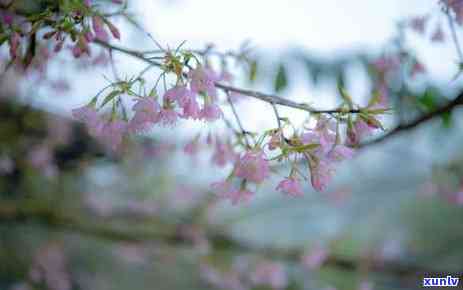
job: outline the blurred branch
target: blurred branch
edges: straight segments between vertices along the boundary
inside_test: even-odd
[[[449,102],[445,105],[435,110],[425,114],[410,122],[402,124],[400,124],[396,127],[380,137],[364,143],[360,145],[360,149],[361,148],[382,142],[394,136],[415,128],[422,124],[427,122],[437,117],[439,117],[454,110],[458,106],[463,104],[463,91],[453,100]]]
[[[444,12],[446,14],[449,26],[451,32],[452,40],[454,44],[457,54],[459,58],[460,63],[460,67],[463,62],[463,54],[456,31],[453,18],[452,18],[449,7],[446,7]]]
[[[34,221],[56,229],[117,242],[149,242],[155,241],[165,243],[171,246],[194,246],[194,241],[183,233],[182,228],[195,225],[174,225],[154,222],[150,219],[151,226],[136,227],[128,226],[124,228],[109,225],[107,221],[103,222],[93,219],[76,218],[76,212],[72,215],[68,212],[60,212],[44,204],[28,202],[7,202],[3,201],[0,205],[0,223],[10,223]],[[451,273],[453,272],[426,268],[409,263],[393,261],[383,261],[335,255],[330,255],[322,265],[339,268],[346,271],[356,271],[368,265],[369,271],[385,273],[401,277],[409,277],[424,274],[430,275],[434,273]],[[289,262],[299,263],[303,254],[303,250],[266,247],[261,247],[234,239],[225,234],[215,232],[211,229],[205,235],[213,250],[235,252],[240,254],[247,253],[257,254],[274,259],[280,259]]]

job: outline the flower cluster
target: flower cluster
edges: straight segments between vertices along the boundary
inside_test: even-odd
[[[222,111],[216,102],[217,94],[215,87],[215,83],[218,79],[213,71],[208,68],[199,67],[189,72],[189,85],[179,84],[171,88],[164,93],[161,104],[155,97],[150,96],[138,98],[137,102],[132,108],[135,113],[130,122],[129,126],[132,132],[137,132],[142,131],[157,123],[165,125],[174,125],[179,118],[197,120],[203,120],[212,122],[222,117]],[[202,97],[202,104],[198,98]]]
[[[18,64],[30,65],[36,53],[34,50],[26,49],[31,42],[35,43],[38,41],[37,37],[46,41],[54,41],[53,48],[53,52],[57,53],[64,48],[67,40],[73,43],[69,47],[74,57],[78,58],[84,54],[91,55],[89,44],[97,40],[107,42],[109,39],[108,29],[114,38],[120,39],[120,34],[119,30],[110,20],[97,10],[90,0],[74,1],[72,5],[59,5],[52,9],[51,8],[32,16],[22,15],[21,10],[16,10],[14,5],[9,5],[7,9],[1,11],[0,20],[0,45],[6,41],[9,46],[10,57]],[[122,1],[113,1],[114,4],[121,5]]]
[[[232,173],[227,180],[215,183],[212,186],[217,195],[222,198],[228,199],[235,205],[241,202],[247,202],[255,193],[247,189],[247,186],[249,182],[256,184],[260,184],[270,176],[270,167],[264,151],[257,149],[251,151],[247,151],[238,158],[235,163],[233,172]],[[239,188],[236,188],[231,181],[232,178],[237,178],[241,180],[241,184]]]
[[[98,96],[93,99],[90,104],[73,110],[73,116],[86,124],[90,132],[94,136],[100,137],[116,151],[121,144],[125,134],[132,133],[139,133],[148,130],[155,124],[160,124],[166,126],[174,126],[180,118],[212,122],[221,118],[223,113],[217,103],[217,92],[214,84],[219,79],[212,69],[199,66],[188,74],[187,83],[181,84],[184,79],[179,79],[176,85],[165,91],[161,99],[155,94],[144,96],[134,94],[131,87],[135,82],[121,82],[115,85],[115,89],[106,96],[100,107],[102,107],[112,101],[114,106],[110,117],[106,118],[98,113],[97,103]],[[117,117],[115,109],[119,104],[117,100],[124,94],[135,96],[135,103],[132,107],[133,115],[130,120],[123,120]],[[218,163],[223,163],[222,159],[227,158],[227,154],[216,157]],[[216,144],[223,151],[227,149],[222,144]]]

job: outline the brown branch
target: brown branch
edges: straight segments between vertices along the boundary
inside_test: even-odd
[[[401,124],[396,127],[380,137],[364,143],[359,146],[361,148],[375,144],[380,143],[394,136],[415,128],[422,124],[427,122],[437,117],[441,116],[454,110],[458,106],[463,104],[463,91],[456,98],[445,105],[435,110],[425,114],[418,118],[413,121],[403,124]]]
[[[344,113],[351,113],[353,114],[360,113],[360,110],[355,109],[349,110],[332,109],[326,110],[319,110],[312,108],[307,104],[295,102],[276,95],[268,94],[256,91],[238,88],[233,86],[227,85],[216,81],[215,86],[218,88],[226,92],[232,92],[251,97],[258,99],[265,102],[293,108],[317,114],[325,113],[329,114]],[[96,43],[108,49],[120,52],[128,55],[138,59],[154,66],[160,67],[163,65],[159,62],[145,57],[144,53],[138,51],[125,48],[97,40]]]

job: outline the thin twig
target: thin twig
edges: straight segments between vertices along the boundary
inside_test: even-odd
[[[277,109],[275,104],[273,103],[271,103],[272,109],[273,107],[274,114],[276,118],[278,126],[278,127],[280,130],[280,132],[282,128],[281,124],[281,120]]]
[[[245,144],[247,148],[251,148],[251,147],[247,138],[247,131],[245,131],[241,121],[234,104],[233,103],[228,92],[227,93],[227,100],[229,104],[234,115],[234,116],[239,128],[240,128],[243,139],[244,137]]]
[[[452,39],[454,43],[460,62],[460,64],[463,64],[463,54],[456,31],[453,19],[452,18],[450,11],[448,7],[446,7],[445,12],[447,16],[447,21],[448,19],[449,26],[451,33]]]
[[[306,104],[302,103],[298,103],[281,97],[276,95],[266,94],[261,92],[250,90],[243,89],[223,84],[217,81],[214,85],[218,88],[226,92],[232,92],[252,97],[268,103],[271,103],[293,108],[309,112],[310,113],[321,114],[325,113],[327,114],[348,113],[355,114],[360,113],[360,110],[354,109],[345,111],[340,109],[318,110],[313,108]],[[120,47],[104,42],[100,41],[96,41],[96,43],[102,46],[128,55],[155,66],[160,67],[163,65],[159,62],[146,58],[143,53],[138,51]]]
[[[440,108],[428,113],[421,116],[413,121],[403,124],[399,125],[387,133],[376,139],[360,144],[360,148],[379,143],[391,137],[407,131],[435,118],[443,115],[447,113],[451,112],[458,106],[463,105],[463,91],[456,98]]]

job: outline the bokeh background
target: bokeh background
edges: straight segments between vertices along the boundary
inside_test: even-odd
[[[207,149],[192,157],[183,152],[182,147],[199,133],[224,132],[223,124],[208,125],[185,121],[174,129],[156,128],[137,138],[134,150],[125,156],[107,156],[84,130],[69,117],[71,109],[83,105],[103,87],[115,72],[121,79],[136,74],[146,66],[130,57],[114,52],[114,66],[93,66],[73,60],[70,54],[49,65],[49,78],[55,80],[55,86],[41,84],[36,78],[13,75],[4,76],[1,83],[0,146],[3,156],[10,154],[29,160],[53,159],[52,165],[38,169],[25,164],[10,173],[4,157],[0,162],[0,282],[0,289],[218,289],[205,276],[205,264],[222,269],[236,268],[262,254],[282,263],[290,281],[289,289],[419,289],[424,272],[461,275],[463,268],[462,133],[461,111],[439,118],[377,144],[361,149],[353,160],[344,163],[337,171],[335,179],[325,192],[315,192],[308,183],[304,186],[305,196],[298,199],[288,198],[274,189],[285,173],[284,166],[277,168],[274,178],[259,188],[250,204],[238,206],[214,200],[208,184],[224,178],[230,168],[220,169],[210,166],[211,150]],[[320,108],[333,108],[339,101],[336,84],[342,83],[358,103],[365,103],[371,88],[368,65],[374,59],[397,50],[396,38],[426,66],[427,74],[407,81],[408,97],[399,103],[392,96],[392,104],[399,105],[404,119],[408,120],[454,96],[461,89],[461,78],[454,78],[458,71],[458,58],[450,38],[445,15],[436,1],[409,0],[369,1],[293,1],[199,0],[151,1],[130,1],[129,9],[141,26],[162,44],[174,48],[186,40],[185,48],[203,49],[211,43],[219,51],[237,50],[247,42],[258,65],[256,77],[251,82],[246,71],[239,67],[235,85],[281,95],[292,100],[310,103]],[[246,100],[237,104],[245,129],[252,131],[262,131],[275,127],[272,107],[257,100]],[[401,26],[409,17],[431,14],[429,28],[441,24],[449,40],[438,44]],[[122,32],[122,40],[116,44],[134,49],[156,49],[146,33],[121,19],[115,22]],[[321,248],[329,252],[332,261],[314,269],[300,266],[301,262],[291,251],[314,252]],[[280,114],[297,124],[306,118],[305,113],[281,107]],[[40,152],[40,139],[53,136],[58,149],[51,153]],[[385,128],[392,128],[399,120],[394,114],[384,118]],[[169,237],[176,232],[190,242],[185,244]],[[223,289],[240,289],[245,286],[228,283]],[[204,254],[211,245],[217,249],[212,256]],[[146,79],[155,81],[157,72],[152,70]],[[72,141],[60,147],[63,138]],[[31,287],[30,280],[43,282]]]

